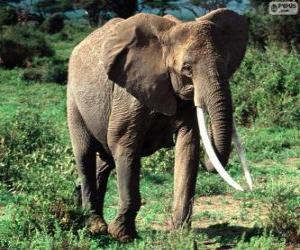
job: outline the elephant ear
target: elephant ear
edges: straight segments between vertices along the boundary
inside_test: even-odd
[[[245,17],[240,15],[235,12],[225,8],[220,8],[205,15],[196,19],[198,21],[202,21],[207,20],[217,24],[215,25],[221,29],[222,42],[222,46],[226,45],[226,57],[228,66],[227,71],[229,79],[239,66],[244,56],[246,50],[248,39],[248,22]]]
[[[174,92],[172,88],[167,69],[163,60],[162,47],[159,38],[167,29],[171,28],[175,23],[169,20],[150,14],[139,14],[118,23],[114,27],[106,36],[102,49],[103,54],[102,59],[103,64],[109,79],[122,87],[126,88],[127,91],[152,110],[168,115],[174,115],[176,111],[176,100]]]

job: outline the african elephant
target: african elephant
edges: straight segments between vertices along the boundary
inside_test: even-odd
[[[93,215],[90,221],[90,231],[94,233],[109,233],[114,237],[122,241],[133,239],[136,235],[135,219],[141,204],[141,198],[139,190],[140,158],[151,154],[160,148],[173,146],[173,135],[176,134],[174,182],[174,196],[172,222],[173,228],[189,225],[199,160],[200,134],[211,162],[224,179],[238,189],[242,189],[227,173],[222,166],[227,164],[230,152],[232,133],[234,129],[233,122],[233,108],[228,80],[239,66],[246,49],[248,28],[244,18],[231,10],[219,9],[193,21],[184,22],[168,17],[161,17],[150,14],[138,14],[125,20],[120,18],[113,19],[89,35],[74,49],[70,58],[67,95],[67,103],[68,123],[72,145],[82,186],[81,190],[83,207],[90,209]],[[103,205],[108,177],[113,168],[116,168],[119,197],[118,215],[108,227],[103,217]],[[207,112],[211,121],[212,132],[211,142],[207,134],[203,111]]]

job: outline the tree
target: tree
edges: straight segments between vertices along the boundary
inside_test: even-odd
[[[16,24],[18,20],[18,16],[16,10],[10,6],[5,6],[1,8],[0,9],[0,27],[4,25],[12,25]]]
[[[256,9],[261,7],[265,8],[269,6],[267,5],[272,1],[270,0],[250,0],[250,5],[254,8]]]
[[[111,0],[75,0],[75,7],[83,9],[86,11],[90,25],[95,27],[99,25],[99,23],[103,23],[106,19],[110,19],[114,16],[122,17],[123,18],[127,18],[135,14],[138,8],[138,0],[121,0],[117,1]]]
[[[20,0],[0,0],[0,6],[12,6],[10,7],[17,6],[15,5],[21,2],[21,0]]]
[[[41,30],[48,33],[49,34],[54,34],[60,32],[64,27],[64,16],[60,13],[54,13],[46,18],[44,22],[43,22],[41,26]]]
[[[257,0],[251,0],[250,2],[253,9],[245,14],[248,16],[250,23],[250,31],[249,29],[250,41],[256,45],[264,49],[265,45],[269,42],[277,43],[284,48],[289,50],[294,47],[300,52],[300,34],[299,30],[300,22],[300,15],[270,15],[268,12],[268,4],[272,1],[268,0],[259,1]]]
[[[165,0],[145,0],[140,3],[141,7],[140,11],[141,11],[145,8],[156,9],[158,9],[158,13],[157,14],[162,16],[165,15],[167,10],[179,10],[179,3],[175,3],[179,1]]]
[[[104,8],[106,0],[76,0],[74,1],[76,8],[83,9],[85,10],[88,16],[89,25],[93,27],[98,26],[100,17],[100,10]]]
[[[208,11],[208,12],[218,8],[225,8],[231,0],[190,0],[190,3],[195,6],[199,7]]]
[[[0,0],[0,7],[2,11],[0,20],[1,19],[3,19],[5,14],[2,12],[6,10],[5,9],[10,11],[11,16],[13,12],[15,12],[16,18],[16,22],[21,23],[25,23],[29,21],[36,21],[41,24],[44,19],[43,17],[36,13],[34,13],[33,8],[32,1],[12,0]],[[15,22],[10,23],[15,25]]]
[[[0,7],[11,8],[15,10],[18,16],[18,23],[25,23],[29,21],[37,21],[40,25],[48,16],[59,13],[63,14],[67,11],[73,10],[73,0],[53,0],[51,1],[45,0],[29,1],[19,0],[0,0]]]
[[[54,0],[50,1],[46,0],[39,0],[32,4],[32,8],[33,12],[36,12],[45,19],[46,17],[55,13],[64,13],[64,12],[73,10],[73,5],[72,0]]]
[[[118,16],[122,18],[127,18],[133,15],[137,12],[138,8],[138,1],[136,0],[122,0],[116,1],[110,0],[109,2],[108,0],[106,4],[108,12],[109,11],[111,11]]]
[[[185,1],[169,1],[174,4],[176,3],[176,5],[180,7],[177,9],[185,9],[189,11],[196,17],[197,17],[203,14],[203,12],[208,12],[214,10],[218,8],[226,8],[230,2],[242,3],[244,1],[242,0],[185,0]]]

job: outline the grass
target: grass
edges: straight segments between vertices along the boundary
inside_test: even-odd
[[[182,249],[284,249],[288,247],[295,250],[299,245],[299,221],[297,215],[300,204],[299,198],[300,158],[300,134],[296,127],[285,128],[277,126],[268,127],[255,125],[249,128],[240,128],[241,136],[246,148],[255,186],[254,192],[238,192],[227,186],[219,176],[200,170],[197,181],[192,231],[167,232],[165,223],[171,216],[173,178],[172,167],[174,159],[172,150],[163,150],[150,157],[142,159],[144,164],[141,179],[142,207],[137,218],[137,225],[140,238],[128,244],[121,244],[106,236],[90,236],[84,226],[85,214],[76,205],[74,191],[77,177],[66,125],[65,86],[50,83],[42,84],[21,81],[22,69],[5,70],[0,68],[0,223],[0,249]],[[108,221],[112,220],[117,212],[118,198],[115,172],[110,177],[105,204],[105,216]],[[235,153],[233,153],[228,168],[232,176],[245,186],[245,182]],[[75,42],[56,42],[55,49],[60,56],[66,58]]]

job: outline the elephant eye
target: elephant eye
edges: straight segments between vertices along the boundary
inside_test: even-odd
[[[192,77],[192,66],[188,63],[184,63],[182,67],[181,72],[182,74],[188,77]]]

